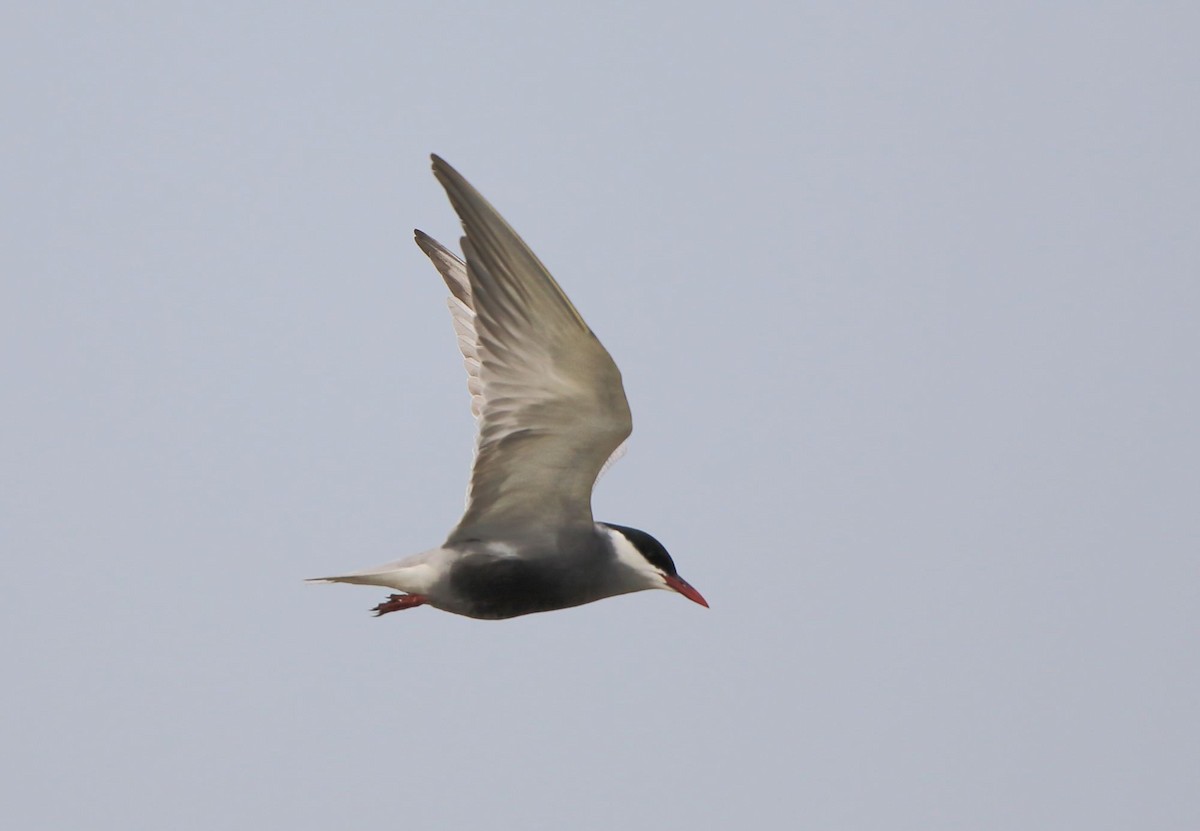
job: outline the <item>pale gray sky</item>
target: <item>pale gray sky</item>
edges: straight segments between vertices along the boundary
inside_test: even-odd
[[[417,4],[11,4],[0,16],[2,228],[0,538],[3,554],[0,825],[28,829],[467,829],[1194,829],[1200,826],[1200,370],[1200,109],[1200,14],[1193,3],[782,4],[616,3],[583,11],[569,4]],[[423,609],[373,620],[381,590],[303,585],[301,579],[398,557],[439,543],[460,513],[474,430],[440,279],[410,240],[413,226],[453,244],[458,223],[427,167],[430,150],[446,156],[498,206],[554,272],[623,369],[636,423],[629,454],[597,488],[596,516],[654,532],[713,608],[654,592],[498,624]]]

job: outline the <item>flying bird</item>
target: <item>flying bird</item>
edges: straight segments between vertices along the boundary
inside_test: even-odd
[[[375,585],[399,591],[373,609],[377,616],[423,605],[474,618],[501,619],[577,606],[613,596],[650,589],[671,590],[707,608],[705,598],[679,575],[664,545],[643,530],[593,520],[591,497],[596,478],[622,454],[633,424],[618,367],[546,268],[499,214],[455,169],[435,155],[431,167],[463,224],[462,259],[418,229],[415,242],[432,261],[450,290],[448,303],[466,369],[472,409],[478,430],[465,512],[443,545],[395,562],[313,581]]]

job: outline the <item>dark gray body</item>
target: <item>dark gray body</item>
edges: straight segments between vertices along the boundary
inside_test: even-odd
[[[619,567],[613,546],[607,537],[591,530],[576,532],[560,532],[552,539],[540,540],[531,546],[530,541],[463,540],[452,545],[463,554],[429,592],[430,604],[448,611],[479,619],[501,619],[577,606],[618,594],[642,589],[642,585],[634,579],[622,580],[625,569]]]

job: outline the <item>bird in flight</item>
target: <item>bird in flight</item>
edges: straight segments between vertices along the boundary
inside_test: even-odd
[[[705,598],[679,575],[664,545],[642,530],[593,520],[591,494],[599,474],[622,454],[633,424],[618,367],[546,268],[499,214],[455,169],[435,155],[431,167],[463,224],[462,259],[418,229],[415,242],[435,265],[450,291],[448,303],[466,369],[472,409],[478,430],[465,512],[443,545],[395,562],[313,581],[373,585],[398,591],[372,610],[379,615],[426,605],[472,618],[501,619],[577,606],[613,596],[650,589],[671,590],[707,608]]]

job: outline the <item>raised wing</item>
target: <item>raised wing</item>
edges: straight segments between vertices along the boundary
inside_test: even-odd
[[[616,460],[632,427],[619,369],[541,262],[482,196],[454,169],[434,155],[433,170],[463,223],[465,263],[426,235],[417,233],[417,242],[435,264],[452,292],[449,304],[467,370],[473,410],[480,424],[466,511],[448,542],[477,538],[503,538],[510,533],[551,532],[563,526],[592,526],[591,489],[607,461]]]

